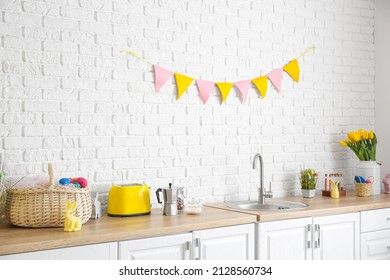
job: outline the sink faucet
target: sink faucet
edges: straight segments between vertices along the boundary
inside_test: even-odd
[[[271,190],[271,184],[269,191],[265,191],[264,186],[264,182],[263,175],[264,177],[263,165],[263,161],[262,157],[259,153],[255,155],[253,161],[253,169],[256,169],[257,165],[257,159],[259,160],[260,164],[260,186],[258,196],[258,203],[261,204],[265,204],[265,198],[272,198],[273,196],[273,194]]]

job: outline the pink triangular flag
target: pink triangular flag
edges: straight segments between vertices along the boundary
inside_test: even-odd
[[[245,103],[247,99],[249,87],[251,80],[241,80],[243,81],[235,82],[234,84],[240,91],[242,95],[242,99],[243,103]]]
[[[153,65],[154,69],[155,77],[155,91],[158,92],[163,85],[167,82],[172,75],[173,73],[170,71],[160,67],[157,65]]]
[[[272,84],[273,84],[279,93],[280,93],[281,89],[281,81],[283,69],[281,68],[277,69],[276,69],[267,75]]]
[[[204,105],[206,103],[213,89],[214,83],[209,81],[197,80],[196,79],[196,83],[200,94],[201,99]]]

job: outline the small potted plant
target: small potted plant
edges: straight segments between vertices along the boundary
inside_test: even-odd
[[[301,170],[299,178],[300,180],[302,193],[303,197],[310,198],[314,197],[315,195],[316,184],[317,182],[318,176],[317,172],[313,169],[303,169],[305,170]]]

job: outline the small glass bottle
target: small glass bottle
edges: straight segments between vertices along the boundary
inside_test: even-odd
[[[177,203],[177,210],[183,210],[184,206],[184,202],[185,196],[184,191],[184,187],[180,187],[179,189],[178,187]]]

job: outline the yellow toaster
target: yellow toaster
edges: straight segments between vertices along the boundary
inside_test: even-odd
[[[151,210],[150,199],[150,192],[148,186],[145,184],[125,184],[121,185],[112,185],[108,197],[108,201],[107,214],[110,216],[128,216],[145,215],[150,214]]]

